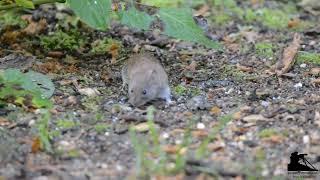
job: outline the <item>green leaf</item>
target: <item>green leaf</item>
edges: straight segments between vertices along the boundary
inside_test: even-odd
[[[1,74],[3,78],[4,81],[7,82],[16,84],[21,85],[22,88],[29,91],[36,92],[40,92],[42,97],[46,98],[50,98],[53,94],[55,88],[54,85],[50,79],[45,75],[32,71],[27,72],[29,73],[22,73],[17,69],[7,69]]]
[[[218,49],[222,47],[216,42],[208,39],[204,34],[203,30],[199,27],[197,26],[192,17],[192,14],[191,9],[181,8],[161,8],[159,11],[159,15],[161,20],[163,21],[165,25],[165,29],[164,33],[167,35],[183,40],[199,43],[211,48]]]
[[[183,3],[184,3],[185,0],[142,0],[141,3],[146,5],[160,7],[177,7]]]
[[[144,12],[138,11],[136,8],[132,7],[127,11],[123,10],[120,14],[121,20],[120,20],[122,24],[129,25],[127,26],[131,27],[144,30],[148,30],[151,23],[154,19],[155,18],[151,16]]]
[[[28,83],[24,83],[23,82],[22,87],[28,90],[40,90],[41,93],[44,98],[49,98],[53,95],[55,88],[50,78],[49,78],[45,75],[33,71],[29,71],[29,72],[25,74],[25,78],[27,79]]]
[[[74,11],[76,15],[80,17],[80,19],[90,26],[96,29],[102,30],[106,30],[109,24],[110,24],[111,8],[111,4],[112,4],[111,0],[67,0],[67,2],[72,10]]]
[[[34,9],[35,7],[32,1],[30,0],[15,0],[16,4],[25,8]]]
[[[1,75],[4,81],[14,83],[21,84],[25,81],[24,77],[21,72],[17,69],[6,69],[5,71],[1,72]]]

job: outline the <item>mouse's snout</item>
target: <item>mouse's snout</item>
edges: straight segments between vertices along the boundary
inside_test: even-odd
[[[138,97],[130,97],[129,99],[129,103],[134,106],[137,107],[144,105],[146,102],[146,101]]]

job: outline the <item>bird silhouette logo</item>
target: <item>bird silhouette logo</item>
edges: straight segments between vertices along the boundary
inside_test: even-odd
[[[308,155],[306,154],[298,154],[298,152],[292,152],[290,158],[290,163],[288,165],[288,171],[319,171],[304,157]]]

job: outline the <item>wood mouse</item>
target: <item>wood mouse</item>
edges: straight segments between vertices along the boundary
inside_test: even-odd
[[[168,83],[168,77],[164,69],[160,63],[155,57],[148,53],[141,53],[131,56],[122,68],[122,74],[123,88],[127,83],[128,85],[129,103],[137,107],[141,106],[145,104],[150,101],[158,98],[165,99],[167,103],[171,103],[170,96],[170,89]]]

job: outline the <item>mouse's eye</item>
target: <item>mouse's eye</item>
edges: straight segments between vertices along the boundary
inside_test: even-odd
[[[148,92],[146,90],[143,90],[142,94],[144,95]]]
[[[133,90],[129,91],[132,93],[133,93]]]

